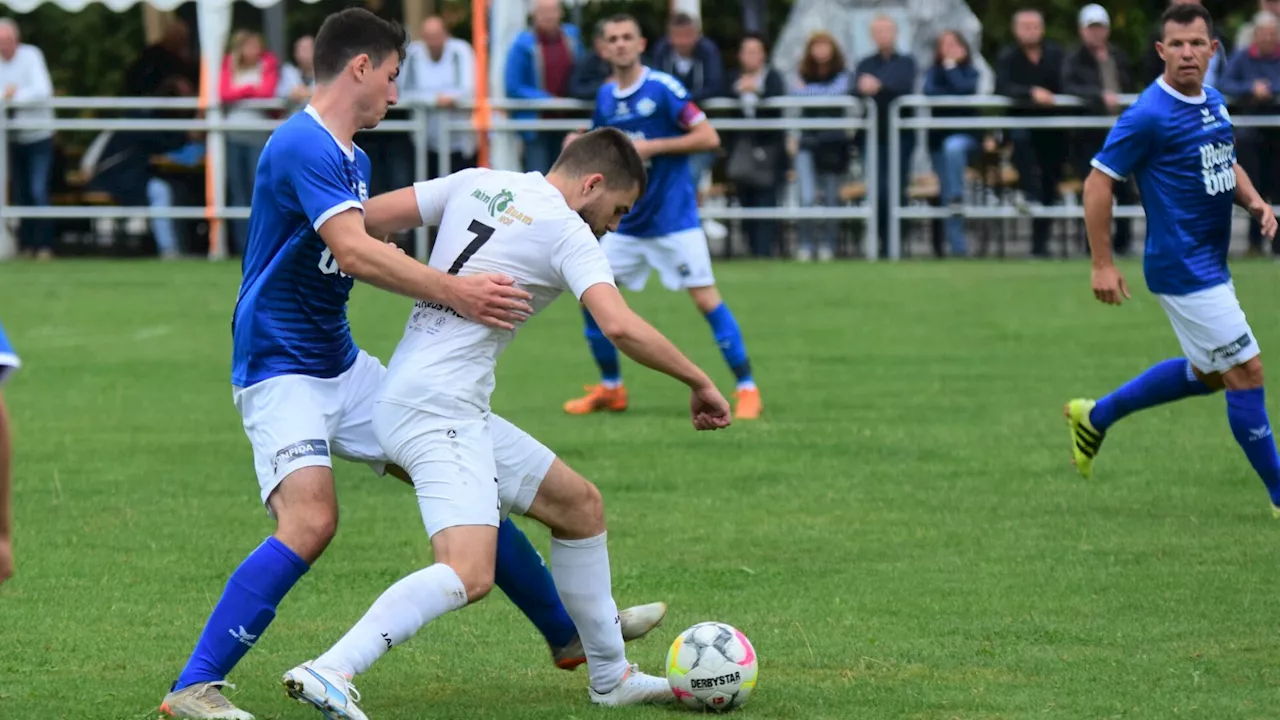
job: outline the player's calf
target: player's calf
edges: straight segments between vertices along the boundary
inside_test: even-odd
[[[1251,464],[1267,488],[1273,507],[1280,506],[1280,454],[1277,450],[1266,408],[1263,367],[1260,357],[1255,356],[1221,374],[1225,386],[1228,420],[1233,434]]]

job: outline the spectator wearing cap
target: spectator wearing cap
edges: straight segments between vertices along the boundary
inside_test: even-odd
[[[1061,93],[1062,71],[1065,56],[1060,46],[1044,37],[1044,20],[1039,10],[1019,10],[1013,17],[1013,32],[1016,43],[1001,50],[996,63],[996,92],[1015,100],[1015,105],[1010,114],[1014,116],[1053,116],[1061,113],[1056,107],[1055,95]],[[1023,192],[1040,204],[1050,205],[1056,200],[1067,149],[1060,130],[1013,129],[1010,133],[1014,147],[1013,158]],[[1038,218],[1033,222],[1032,255],[1036,257],[1049,257],[1048,242],[1052,227],[1050,219]]]
[[[1148,41],[1143,76],[1146,82],[1153,82],[1165,72],[1165,63],[1154,46],[1163,39],[1163,24],[1157,21],[1152,30]],[[1211,59],[1204,80],[1205,85],[1217,88],[1225,70],[1227,62],[1230,56],[1229,47],[1219,29],[1214,27],[1214,37],[1219,41],[1219,49]],[[1187,4],[1204,5],[1200,0],[1170,0],[1170,5]],[[1280,0],[1262,0],[1263,5],[1271,3],[1280,7]],[[1236,47],[1247,47],[1250,41],[1246,41],[1242,43],[1238,42]],[[1245,26],[1251,34],[1252,23]]]
[[[1252,45],[1238,49],[1232,57],[1219,88],[1239,114],[1272,115],[1280,113],[1276,95],[1280,90],[1280,40],[1277,29],[1277,16],[1265,10],[1254,15]],[[1277,165],[1280,161],[1280,128],[1236,127],[1236,149],[1239,162],[1264,198],[1274,201],[1280,182]],[[1251,220],[1249,228],[1250,251],[1261,252],[1262,245],[1260,226]],[[1273,252],[1280,253],[1280,243],[1273,242]]]
[[[1127,55],[1109,41],[1110,21],[1108,12],[1100,4],[1088,4],[1078,14],[1078,26],[1081,43],[1064,60],[1062,88],[1065,94],[1081,97],[1086,103],[1086,114],[1117,116],[1121,110],[1119,96],[1133,91]],[[1106,141],[1105,130],[1085,129],[1072,133],[1072,164],[1080,178],[1088,177],[1092,158]],[[1114,237],[1114,249],[1117,254],[1129,254],[1132,238],[1132,223],[1130,219],[1116,218],[1117,228]],[[1113,183],[1115,197],[1120,204],[1132,204],[1134,200],[1130,183]]]

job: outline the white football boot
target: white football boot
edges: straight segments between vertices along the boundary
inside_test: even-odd
[[[255,720],[253,715],[238,708],[222,694],[221,687],[225,686],[234,687],[223,681],[197,683],[167,694],[159,708],[160,712],[174,718],[185,720]]]
[[[674,702],[675,697],[666,678],[653,676],[640,672],[638,665],[633,664],[628,669],[620,683],[608,693],[600,693],[589,687],[590,700],[594,704],[606,706],[624,706],[644,704],[658,704]]]
[[[317,667],[308,662],[300,665],[285,673],[281,681],[289,696],[303,703],[310,704],[319,710],[327,720],[369,720],[357,705],[360,699],[359,693],[346,676],[335,671]]]
[[[625,608],[619,612],[619,620],[624,642],[630,642],[641,638],[661,625],[668,610],[668,605],[662,601]],[[554,663],[561,669],[572,671],[586,662],[585,652],[579,637],[575,636],[568,645],[551,649]]]

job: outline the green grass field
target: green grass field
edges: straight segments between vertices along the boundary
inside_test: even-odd
[[[544,441],[601,487],[607,500],[616,597],[621,606],[664,598],[673,610],[657,636],[631,646],[631,659],[659,672],[671,637],[693,622],[716,618],[745,630],[761,657],[759,688],[742,716],[764,719],[1273,718],[1280,712],[1280,650],[1276,626],[1280,526],[1268,513],[1265,492],[1230,436],[1221,398],[1192,400],[1130,418],[1112,432],[1090,484],[1071,469],[1061,404],[1076,394],[1098,395],[1178,349],[1162,312],[1145,290],[1120,310],[1093,301],[1085,263],[920,263],[897,265],[722,264],[720,282],[743,327],[766,402],[766,419],[709,435],[690,430],[681,386],[628,363],[633,406],[626,414],[586,419],[563,416],[559,404],[594,377],[576,308],[565,298],[530,323],[502,359],[494,408]],[[17,577],[0,589],[0,719],[152,718],[232,569],[273,527],[259,505],[249,450],[228,389],[231,315],[239,264],[61,262],[0,265],[0,316],[26,364],[6,391],[16,426]],[[647,708],[609,712],[588,706],[585,673],[555,671],[539,635],[497,592],[483,603],[437,621],[359,680],[366,710],[374,720],[673,717],[674,710]],[[357,466],[338,464],[343,524],[331,549],[284,602],[274,625],[234,673],[232,699],[264,720],[320,717],[283,696],[280,673],[329,647],[389,583],[431,561],[412,493]],[[686,298],[652,287],[633,303],[729,388],[730,379],[704,324]],[[362,286],[349,308],[357,342],[386,361],[399,337],[410,303]],[[1274,264],[1240,263],[1236,275],[1241,298],[1264,348],[1280,343]],[[526,523],[536,544],[545,549],[548,533]]]

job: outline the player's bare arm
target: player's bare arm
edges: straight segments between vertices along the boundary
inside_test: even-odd
[[[1233,166],[1236,182],[1235,203],[1249,212],[1260,223],[1262,235],[1269,239],[1274,238],[1277,231],[1277,222],[1272,205],[1263,199],[1242,167],[1237,163]]]
[[[363,214],[355,208],[339,213],[326,221],[318,231],[344,273],[382,289],[415,299],[447,304],[464,316],[491,327],[511,330],[529,314],[528,293],[512,286],[513,278],[495,275],[479,275],[460,278],[448,275],[416,261],[389,244],[379,241],[366,231]]]
[[[11,496],[11,448],[9,420],[3,394],[0,392],[0,585],[13,575]]]
[[[1113,214],[1112,210],[1114,179],[1105,173],[1095,168],[1086,179],[1083,192],[1083,202],[1086,229],[1091,255],[1091,281],[1093,293],[1098,300],[1107,304],[1120,305],[1123,300],[1131,297],[1124,278],[1114,263],[1111,233]]]
[[[729,405],[707,375],[657,330],[631,310],[616,287],[605,283],[600,283],[588,288],[580,299],[595,319],[602,331],[619,350],[640,364],[668,375],[684,383],[692,390],[691,411],[694,427],[699,430],[711,430],[727,427],[731,421]]]
[[[659,155],[693,154],[715,150],[720,147],[720,136],[707,120],[702,120],[689,129],[685,134],[675,137],[651,139],[639,139],[635,141],[636,148],[642,158],[647,159]]]

